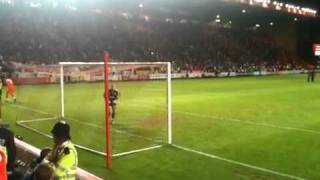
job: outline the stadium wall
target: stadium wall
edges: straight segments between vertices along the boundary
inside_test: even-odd
[[[33,78],[29,78],[15,77],[17,78],[12,78],[16,85],[17,84],[19,85],[24,84],[24,85],[31,84],[46,84],[50,83],[50,79],[47,77]]]
[[[227,77],[246,76],[260,76],[275,75],[294,74],[298,74],[307,73],[307,70],[292,70],[288,71],[279,71],[275,72],[261,71],[252,72],[248,73],[228,72],[213,73],[209,72],[205,72],[187,73],[173,73],[172,75],[172,79],[189,78],[210,78]],[[165,74],[155,74],[151,76],[150,75],[150,79],[161,79],[165,78]]]
[[[257,71],[248,73],[228,72],[212,73],[214,72],[200,72],[200,71],[188,73],[184,72],[185,73],[172,73],[172,79],[198,78],[213,78],[226,77],[249,76],[260,76],[275,75],[296,74],[300,74],[307,73],[307,70],[286,70],[284,71],[269,72],[267,71]],[[147,75],[146,74],[136,75],[129,75],[131,76],[117,74],[112,76],[109,80],[116,81],[136,81],[153,80],[157,80],[166,79],[167,73],[151,73]],[[54,76],[44,77],[23,77],[19,76],[13,79],[14,83],[20,85],[28,85],[32,84],[37,85],[55,83],[59,83],[58,73]],[[84,77],[77,75],[76,76],[70,75],[66,75],[64,79],[66,83],[87,82],[97,82],[101,81],[102,76],[98,75],[93,75],[89,77]]]

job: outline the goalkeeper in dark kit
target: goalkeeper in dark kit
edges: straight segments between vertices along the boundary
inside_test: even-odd
[[[117,100],[119,99],[120,93],[118,89],[116,88],[115,84],[112,84],[111,88],[108,91],[109,99],[109,103],[111,119],[111,121],[112,125],[115,121],[116,110]]]

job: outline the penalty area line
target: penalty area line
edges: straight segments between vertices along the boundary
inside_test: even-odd
[[[16,122],[20,123],[23,123],[34,122],[47,121],[56,119],[58,117],[51,117],[47,118],[40,118],[36,119],[24,120],[20,120]]]
[[[240,166],[245,167],[263,172],[265,172],[271,174],[297,180],[307,180],[304,178],[300,177],[284,173],[279,172],[272,170],[256,166],[240,162],[233,160],[227,159],[222,157],[207,153],[199,151],[185,147],[173,144],[172,145],[172,146],[178,149],[204,156],[210,158],[215,159]]]

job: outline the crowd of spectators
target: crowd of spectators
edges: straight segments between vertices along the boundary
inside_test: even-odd
[[[231,27],[226,27],[206,22],[176,21],[169,20],[165,21],[154,20],[144,16],[130,17],[120,14],[101,14],[89,12],[80,12],[63,9],[37,9],[25,6],[20,7],[0,5],[0,54],[4,59],[26,63],[41,63],[50,64],[62,61],[96,61],[101,59],[103,49],[109,51],[112,59],[123,61],[171,61],[176,69],[192,71],[196,70],[213,72],[218,71],[251,72],[264,68],[270,71],[292,68],[299,68],[294,58],[284,49],[271,39],[267,37],[261,32],[250,29],[239,29]]]

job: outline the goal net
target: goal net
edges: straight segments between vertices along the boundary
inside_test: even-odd
[[[57,66],[51,69],[50,78],[53,79],[51,83],[39,86],[29,86],[24,88],[33,89],[35,94],[42,97],[40,99],[42,103],[35,99],[22,102],[24,107],[43,113],[35,118],[18,118],[18,124],[24,127],[37,132],[43,135],[50,136],[50,130],[57,119],[63,119],[70,124],[72,140],[79,148],[103,155],[118,156],[126,155],[134,153],[161,147],[165,144],[171,143],[171,76],[170,71],[171,67],[170,63],[164,62],[107,62],[62,62]],[[111,89],[112,86],[118,91],[118,97],[113,102],[110,98],[110,90],[107,91],[108,97],[105,94],[105,89]],[[106,68],[108,72],[105,77]],[[50,93],[55,94],[53,98]],[[108,147],[111,152],[108,154]],[[53,106],[51,101],[55,101]]]

